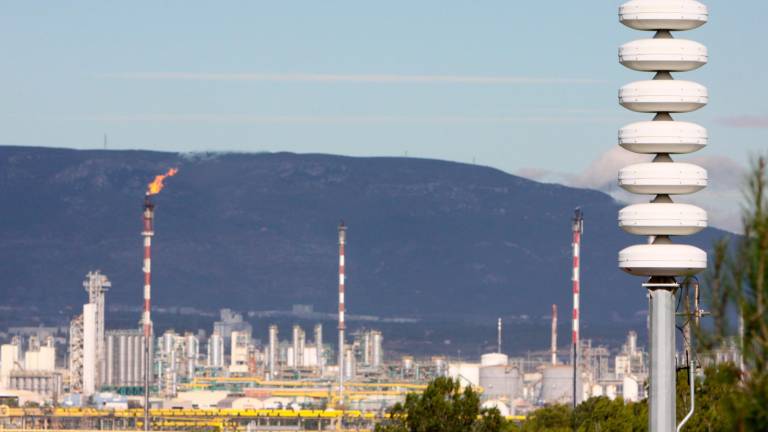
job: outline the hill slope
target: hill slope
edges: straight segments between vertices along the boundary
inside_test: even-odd
[[[0,199],[4,202],[0,226],[0,291],[7,305],[37,304],[44,310],[56,311],[67,305],[80,305],[86,296],[80,284],[86,272],[99,267],[114,283],[107,300],[112,304],[141,304],[141,261],[140,217],[145,183],[172,165],[181,169],[155,201],[157,205],[153,271],[155,304],[250,310],[285,309],[296,303],[313,304],[318,311],[335,311],[337,286],[336,227],[341,218],[348,224],[348,309],[355,314],[460,318],[526,314],[544,316],[553,302],[570,309],[570,219],[574,208],[581,205],[586,215],[583,249],[583,312],[587,321],[620,321],[647,309],[642,280],[624,275],[616,267],[616,251],[641,240],[622,233],[616,226],[617,203],[603,193],[534,182],[486,167],[432,160],[397,158],[356,158],[322,155],[270,154],[185,155],[140,151],[84,151],[0,146]],[[695,237],[695,243],[706,246],[723,233],[710,229]]]

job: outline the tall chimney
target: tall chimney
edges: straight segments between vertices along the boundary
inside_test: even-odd
[[[152,374],[151,359],[150,359],[152,339],[152,323],[150,314],[151,306],[151,241],[154,234],[153,227],[154,209],[154,205],[151,201],[149,195],[145,196],[143,214],[143,228],[142,235],[144,243],[144,251],[143,266],[144,280],[143,295],[144,301],[142,321],[144,333],[145,346],[144,353],[145,364],[144,379],[144,431],[150,430],[149,419],[149,407],[150,375]]]
[[[573,295],[572,341],[573,377],[573,409],[579,403],[578,390],[580,353],[579,347],[579,343],[580,291],[580,250],[581,236],[583,232],[583,214],[580,208],[576,208],[572,222],[573,269],[572,273]]]
[[[344,369],[345,349],[345,258],[346,226],[342,220],[338,228],[339,258],[339,308],[338,312],[339,348],[338,356],[339,374],[339,399],[342,406],[344,402],[343,395],[344,377],[345,373]]]

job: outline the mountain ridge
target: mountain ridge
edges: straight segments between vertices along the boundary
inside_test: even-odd
[[[642,313],[647,307],[641,280],[621,273],[616,266],[616,254],[622,247],[644,241],[620,231],[615,220],[620,204],[602,192],[537,182],[483,166],[428,159],[389,157],[362,157],[286,153],[177,153],[134,150],[85,150],[0,146],[0,197],[5,204],[0,241],[0,271],[5,275],[0,290],[9,305],[36,304],[49,312],[81,304],[85,297],[81,282],[87,271],[99,268],[114,282],[107,301],[116,304],[139,304],[141,296],[141,206],[147,181],[172,166],[181,170],[154,199],[157,206],[153,252],[153,304],[249,310],[289,309],[292,304],[313,304],[318,311],[331,312],[336,308],[337,287],[336,226],[342,218],[348,226],[347,263],[349,309],[357,314],[388,316],[465,316],[547,314],[551,304],[570,305],[570,220],[574,207],[583,207],[586,227],[582,253],[583,311],[586,320],[616,322]],[[691,239],[691,243],[707,249],[723,232],[711,228]]]

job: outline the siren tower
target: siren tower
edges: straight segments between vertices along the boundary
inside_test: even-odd
[[[708,103],[708,89],[697,82],[673,79],[672,73],[691,71],[704,65],[708,58],[706,47],[694,41],[674,38],[672,32],[691,30],[701,26],[708,21],[708,8],[696,0],[632,0],[619,7],[619,21],[634,30],[653,32],[653,37],[629,42],[619,47],[619,63],[635,71],[654,73],[652,79],[628,83],[619,90],[619,104],[632,111],[653,114],[652,121],[641,121],[624,126],[619,130],[618,144],[630,152],[650,155],[653,161],[628,166],[620,170],[618,182],[621,187],[631,193],[651,196],[650,203],[630,205],[620,210],[618,219],[620,227],[629,233],[648,237],[648,243],[628,247],[618,252],[619,267],[628,273],[647,278],[645,285],[649,294],[649,332],[651,356],[649,430],[667,432],[675,430],[675,293],[679,286],[677,278],[695,275],[706,268],[707,258],[705,251],[690,245],[673,243],[672,237],[695,234],[707,226],[707,213],[702,209],[692,205],[673,202],[673,197],[694,193],[707,186],[707,171],[697,165],[673,161],[672,155],[692,153],[704,147],[708,141],[707,129],[696,124],[674,120],[673,115],[695,111]]]

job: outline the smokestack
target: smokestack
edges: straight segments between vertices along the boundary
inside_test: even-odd
[[[144,251],[143,266],[144,282],[143,297],[144,301],[142,322],[144,331],[145,338],[149,338],[152,330],[152,325],[150,313],[151,303],[151,241],[154,234],[153,227],[154,209],[154,205],[151,201],[149,195],[147,195],[144,202],[143,221],[143,228],[142,235],[144,243]]]
[[[502,319],[498,317],[497,326],[497,352],[500,353],[502,352]]]
[[[551,336],[551,363],[553,366],[557,365],[557,308],[556,304],[552,304],[552,313]]]
[[[144,258],[143,262],[144,284],[144,308],[142,320],[145,342],[145,355],[144,404],[144,430],[148,432],[150,428],[149,421],[149,388],[150,376],[152,373],[151,361],[152,329],[152,323],[150,314],[151,304],[151,240],[154,235],[153,227],[154,211],[154,205],[149,197],[158,193],[164,188],[164,180],[168,177],[176,175],[179,169],[175,168],[171,168],[164,174],[156,175],[152,182],[148,184],[145,195],[143,215],[143,228],[142,235],[144,239]]]
[[[572,222],[572,227],[573,265],[573,274],[572,278],[573,290],[573,307],[572,330],[572,347],[573,369],[573,407],[575,408],[579,401],[578,393],[579,369],[580,354],[579,349],[579,340],[580,294],[580,250],[581,236],[583,232],[583,214],[580,208],[576,208]]]
[[[143,297],[144,301],[142,321],[144,333],[145,346],[144,353],[145,364],[144,383],[144,408],[145,412],[144,427],[145,431],[149,431],[149,394],[150,376],[152,373],[151,361],[150,356],[152,340],[152,324],[150,312],[151,308],[151,241],[154,234],[153,228],[154,208],[154,204],[151,202],[149,194],[145,196],[143,215],[143,229],[142,234],[144,245],[143,269],[144,277]]]
[[[339,347],[338,359],[339,373],[339,399],[342,406],[344,402],[343,395],[343,388],[345,372],[344,370],[345,358],[345,258],[346,226],[342,220],[338,228],[339,258],[339,309],[338,313]]]

